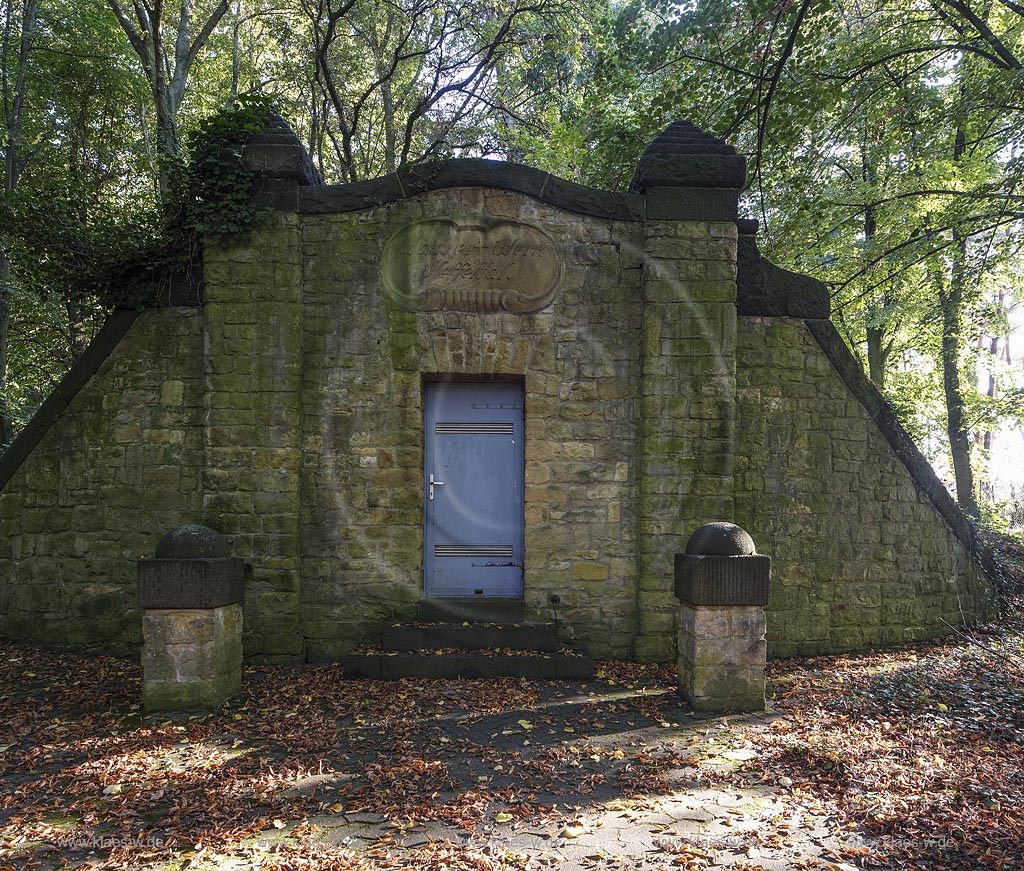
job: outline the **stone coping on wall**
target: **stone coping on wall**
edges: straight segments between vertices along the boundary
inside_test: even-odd
[[[830,296],[826,285],[813,277],[789,271],[776,265],[760,254],[754,235],[756,222],[740,220],[737,253],[737,310],[740,315],[821,319],[828,319],[830,315]]]
[[[649,144],[640,159],[629,193],[594,189],[521,164],[481,158],[437,159],[407,166],[383,177],[340,185],[325,185],[301,142],[282,117],[273,112],[264,129],[244,148],[243,161],[254,172],[253,202],[260,208],[309,214],[333,214],[358,211],[403,200],[414,195],[447,188],[478,187],[521,193],[572,213],[618,221],[675,220],[732,221],[738,219],[738,197],[746,178],[746,160],[734,147],[685,120],[674,121]]]
[[[634,222],[646,220],[646,201],[643,195],[594,189],[563,179],[541,170],[519,164],[483,159],[455,159],[408,168],[380,178],[340,185],[307,186],[298,188],[296,210],[303,214],[330,214],[362,210],[402,200],[418,194],[455,187],[482,187],[524,194],[566,211],[598,218]]]
[[[341,185],[301,186],[283,198],[268,190],[261,202],[268,207],[296,211],[302,214],[334,214],[362,210],[399,201],[418,194],[450,188],[477,187],[520,193],[568,212],[604,219],[632,222],[655,220],[706,220],[729,222],[737,220],[737,189],[731,188],[663,187],[644,193],[627,193],[591,188],[527,166],[483,159],[458,159],[401,171],[380,178]]]

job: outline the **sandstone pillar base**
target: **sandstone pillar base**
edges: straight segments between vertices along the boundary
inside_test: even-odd
[[[766,619],[763,607],[751,605],[693,605],[682,602],[680,610],[679,653],[678,667],[680,687],[696,710],[709,712],[728,711],[746,712],[763,710],[765,706]]]
[[[242,606],[237,603],[208,609],[147,609],[143,617],[143,707],[148,711],[181,710],[212,710],[220,707],[227,699],[241,689],[242,629]]]

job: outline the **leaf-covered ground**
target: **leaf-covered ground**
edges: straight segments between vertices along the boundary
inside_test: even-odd
[[[707,868],[1024,868],[1024,631],[1011,621],[997,630],[913,649],[770,664],[771,709],[762,716],[695,717],[675,691],[673,668],[601,662],[598,680],[585,684],[507,680],[370,682],[343,680],[340,666],[247,668],[244,691],[216,715],[174,719],[141,715],[139,666],[119,660],[61,655],[0,643],[0,871],[42,868],[376,869]]]

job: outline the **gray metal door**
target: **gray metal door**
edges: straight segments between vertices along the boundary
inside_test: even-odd
[[[523,588],[524,511],[523,488],[524,462],[524,392],[521,383],[454,383],[427,383],[425,399],[425,565],[424,594],[429,597],[489,596],[496,597],[522,597]]]

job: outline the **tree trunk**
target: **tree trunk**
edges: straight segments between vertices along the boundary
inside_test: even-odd
[[[384,44],[378,39],[375,32],[371,29],[367,31],[367,43],[374,55],[376,76],[379,82],[383,117],[384,141],[384,169],[387,174],[393,174],[397,168],[397,135],[396,110],[393,86],[393,68],[390,68],[384,56],[385,46],[392,29],[394,13],[389,11],[387,24],[384,37]]]
[[[970,453],[970,439],[966,421],[966,408],[959,369],[960,336],[962,325],[962,298],[963,264],[959,255],[954,261],[949,293],[939,292],[943,319],[942,354],[943,385],[947,410],[947,431],[950,443],[957,499],[965,513],[973,517],[978,517],[978,511]],[[962,240],[959,245],[966,248]]]
[[[383,77],[384,64],[378,59],[378,74],[382,79],[381,90],[384,118],[385,146],[385,171],[389,174],[395,173],[397,166],[397,135],[395,117],[395,109],[391,79]]]
[[[979,514],[970,454],[970,435],[966,421],[966,406],[959,364],[962,335],[963,302],[967,265],[967,241],[958,230],[953,230],[954,245],[951,260],[948,292],[944,292],[940,285],[940,300],[943,322],[941,359],[943,374],[943,383],[947,412],[947,427],[955,481],[957,499],[965,513],[974,518]],[[966,134],[963,128],[958,126],[955,133],[953,156],[954,162],[958,162],[966,150]]]
[[[119,0],[106,0],[138,57],[151,88],[156,118],[157,168],[161,194],[167,194],[169,179],[169,159],[181,153],[177,125],[177,114],[187,88],[191,68],[213,31],[229,8],[229,0],[220,0],[193,38],[190,3],[182,2],[172,51],[173,69],[167,54],[163,37],[163,0],[156,0],[151,8],[139,3],[133,5],[134,21]]]
[[[997,393],[996,365],[999,358],[999,339],[998,335],[991,335],[988,349],[990,356],[988,379],[986,394],[990,400],[995,400]],[[991,428],[986,428],[981,441],[986,452],[991,450],[993,439],[993,433]],[[997,304],[1002,308],[1003,304],[1003,296],[1000,292]]]
[[[881,321],[888,303],[888,296],[884,294],[881,309],[873,298],[867,305],[868,313],[874,323],[866,326],[867,354],[869,379],[881,390],[885,387],[886,367],[891,347],[886,344],[886,326]],[[874,195],[874,186],[877,182],[877,172],[869,154],[869,134],[865,131],[861,143],[861,161],[862,179],[865,185],[866,200],[870,201]],[[868,203],[864,210],[864,250],[865,258],[869,257],[869,250],[877,231],[877,221],[874,207]]]
[[[234,12],[234,20],[232,24],[232,50],[231,83],[229,93],[229,103],[233,103],[237,99],[238,93],[240,73],[240,30],[242,19],[240,1],[236,0]]]
[[[10,405],[7,394],[7,342],[9,323],[9,302],[10,262],[6,254],[6,250],[1,250],[0,255],[0,450],[4,449],[13,439],[13,429]]]
[[[72,361],[77,361],[85,351],[88,345],[88,340],[86,332],[86,312],[78,302],[70,300],[65,303],[65,309],[68,320],[68,341]]]
[[[883,390],[885,385],[886,369],[890,350],[886,347],[884,327],[879,326],[866,328],[867,340],[867,355],[870,380],[877,386],[879,390]]]
[[[967,241],[959,232],[954,230],[954,246],[951,260],[948,292],[940,291],[943,326],[941,353],[944,392],[947,410],[947,429],[954,473],[957,499],[965,513],[972,517],[979,516],[970,451],[970,436],[966,422],[966,407],[959,364],[962,335],[962,308],[966,275]],[[955,135],[953,161],[959,161],[966,149],[966,133],[958,126]]]
[[[163,158],[176,156],[180,150],[175,112],[171,104],[171,97],[166,79],[164,57],[161,40],[157,38],[153,40],[154,50],[151,55],[152,73],[151,83],[156,117],[157,148],[159,156]],[[165,168],[161,174],[162,189],[166,190]]]
[[[35,33],[37,14],[37,0],[25,0],[22,9],[15,80],[12,91],[8,67],[13,39],[13,9],[8,6],[4,37],[3,104],[5,108],[5,141],[4,192],[9,196],[16,188],[23,168],[20,149],[23,126],[24,101],[29,57]],[[7,392],[8,344],[10,313],[11,270],[7,240],[0,238],[0,450],[13,440],[11,405]]]

